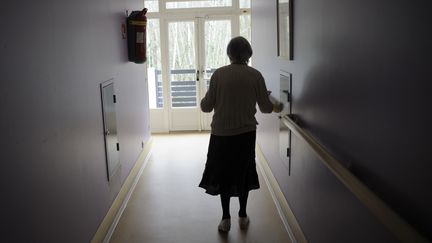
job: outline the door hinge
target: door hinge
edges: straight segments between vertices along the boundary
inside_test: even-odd
[[[287,148],[287,157],[290,157],[291,155],[291,149],[289,148]]]
[[[113,103],[114,103],[118,102],[116,100],[116,95],[113,95]]]
[[[117,149],[118,152],[120,149],[119,143],[116,143]]]

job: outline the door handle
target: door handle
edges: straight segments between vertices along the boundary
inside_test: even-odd
[[[198,83],[199,79],[199,70],[197,70],[196,73],[196,80]]]

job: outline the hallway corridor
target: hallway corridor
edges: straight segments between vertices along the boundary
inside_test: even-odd
[[[274,204],[270,193],[258,167],[257,167],[261,188],[250,193],[248,205],[248,214],[251,220],[248,231],[239,230],[237,213],[239,209],[237,198],[231,198],[231,231],[227,234],[218,233],[217,226],[221,217],[220,198],[205,194],[203,189],[198,187],[205,164],[209,135],[208,133],[200,133],[186,134],[182,133],[166,135],[153,135],[152,154],[124,211],[111,238],[110,243],[142,243],[146,242],[157,243],[217,243],[221,242],[268,243],[280,243],[291,242]]]

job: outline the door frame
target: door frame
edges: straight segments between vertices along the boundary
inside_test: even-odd
[[[234,36],[239,35],[239,18],[234,15],[210,15],[202,14],[199,16],[190,17],[180,16],[182,17],[177,16],[166,18],[163,24],[161,27],[166,36],[164,46],[165,52],[161,54],[164,56],[165,63],[162,63],[163,70],[163,77],[164,96],[165,104],[164,109],[167,113],[169,131],[176,131],[193,130],[195,131],[210,130],[211,114],[203,113],[200,109],[199,105],[200,101],[204,96],[206,91],[204,79],[204,69],[206,65],[205,60],[205,39],[204,35],[205,31],[205,25],[206,21],[217,20],[229,20],[231,24],[231,37]],[[186,22],[194,22],[195,34],[194,38],[195,42],[195,70],[199,70],[198,81],[196,86],[197,98],[197,106],[192,108],[173,108],[171,100],[170,73],[169,62],[169,40],[168,27],[170,23],[183,21]],[[191,125],[175,124],[176,121],[174,116],[187,116],[196,117],[196,123]],[[196,114],[192,114],[192,112],[196,112]],[[188,119],[185,117],[181,118],[184,119]],[[195,120],[193,118],[189,120]]]
[[[168,10],[161,8],[161,2],[160,4],[160,13],[148,13],[148,18],[155,18],[159,19],[160,32],[161,60],[162,69],[163,97],[164,103],[163,108],[150,109],[150,119],[152,132],[161,133],[166,133],[177,130],[172,127],[173,120],[171,114],[171,94],[169,82],[169,56],[168,49],[169,45],[168,40],[168,23],[178,20],[178,21],[195,20],[196,31],[204,31],[204,23],[201,24],[197,23],[196,19],[231,19],[231,36],[240,36],[240,16],[244,14],[250,14],[250,9],[228,8],[222,10],[213,8],[183,10]],[[197,105],[199,117],[197,118],[199,126],[196,131],[206,130],[210,129],[211,116],[209,117],[208,113],[204,113],[200,111],[199,106],[200,99],[206,94],[201,88],[204,85],[202,72],[200,72],[199,82],[197,92]],[[201,49],[195,51],[199,54],[194,58],[197,59],[197,68],[203,68],[198,66],[204,58],[204,51],[204,37],[200,42],[199,38],[199,34],[196,34],[196,47]],[[233,6],[238,6],[237,0],[233,0]],[[203,117],[207,116],[206,121]]]

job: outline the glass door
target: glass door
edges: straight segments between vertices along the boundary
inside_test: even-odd
[[[169,76],[168,80],[170,89],[170,130],[174,131],[179,130],[210,130],[211,117],[213,113],[204,113],[200,111],[200,102],[207,91],[211,75],[219,67],[229,64],[229,60],[226,54],[226,47],[232,36],[232,17],[220,17],[214,18],[208,17],[198,17],[194,19],[168,21],[168,57]]]
[[[215,69],[229,63],[226,54],[226,45],[231,37],[241,35],[250,40],[250,0],[181,0],[144,0],[144,6],[148,8],[147,44],[148,56],[147,80],[149,89],[150,125],[152,132],[164,132],[183,130],[206,130],[210,129],[212,114],[200,112],[200,102],[207,90],[209,80]]]
[[[170,97],[170,130],[174,131],[179,130],[200,130],[199,102],[198,87],[199,83],[198,58],[197,54],[198,50],[197,45],[197,23],[195,19],[190,20],[168,21],[168,77]]]
[[[232,37],[232,30],[231,30],[233,19],[229,17],[222,17],[214,18],[209,17],[202,19],[201,26],[203,35],[201,39],[201,59],[203,63],[201,67],[202,73],[203,73],[200,92],[201,98],[205,96],[208,88],[211,76],[216,69],[222,66],[230,64],[226,52],[226,48],[228,43]],[[205,113],[201,112],[201,128],[204,130],[210,130],[210,126],[213,113]]]

